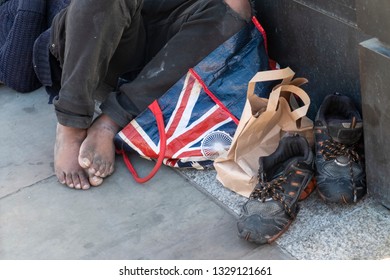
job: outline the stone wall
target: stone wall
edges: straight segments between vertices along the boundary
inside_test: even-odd
[[[357,10],[357,20],[359,28],[372,37],[360,44],[360,77],[361,85],[362,105],[364,120],[365,151],[366,157],[366,169],[369,192],[379,201],[388,208],[390,208],[390,184],[387,176],[390,170],[390,147],[388,144],[390,137],[390,34],[390,1],[386,0],[356,0]]]
[[[362,111],[365,130],[365,146],[367,167],[368,191],[384,205],[390,209],[390,186],[386,176],[390,168],[390,148],[386,144],[386,140],[390,139],[390,28],[390,1],[386,0],[255,0],[257,17],[267,32],[270,56],[277,61],[283,67],[290,66],[300,76],[308,78],[310,83],[304,87],[311,97],[312,105],[309,111],[309,116],[313,119],[324,97],[329,94],[336,92],[352,97],[357,105]]]

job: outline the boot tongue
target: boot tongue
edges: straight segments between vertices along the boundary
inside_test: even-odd
[[[362,121],[356,121],[356,118],[354,118],[350,121],[342,120],[333,120],[328,123],[328,132],[334,141],[344,144],[349,145],[353,144],[359,141],[362,135],[363,131],[363,125]]]

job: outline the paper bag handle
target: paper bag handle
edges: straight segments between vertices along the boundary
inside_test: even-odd
[[[293,76],[294,78],[295,72],[290,68],[288,67],[283,69],[265,71],[261,71],[255,74],[255,76],[249,81],[248,86],[247,94],[249,98],[249,96],[254,94],[255,84],[259,82],[282,80],[281,84],[289,84],[292,80]]]
[[[248,82],[247,98],[250,104],[252,111],[252,115],[256,115],[262,110],[271,111],[275,111],[279,103],[279,99],[283,91],[284,92],[289,92],[294,94],[300,98],[304,105],[298,108],[293,108],[291,114],[294,120],[298,120],[306,115],[310,105],[310,99],[306,92],[298,86],[307,83],[307,79],[303,78],[297,78],[293,79],[295,72],[290,68],[288,67],[283,69],[264,71],[259,72]],[[273,88],[268,99],[257,96],[254,92],[255,86],[257,82],[275,81],[282,80],[282,82]]]
[[[142,178],[139,176],[129,158],[125,151],[121,151],[124,161],[128,169],[133,176],[136,182],[140,183],[144,183],[150,180],[158,171],[162,164],[165,155],[166,147],[166,138],[165,127],[163,117],[163,113],[156,99],[152,104],[149,105],[149,108],[152,112],[156,119],[160,140],[160,149],[156,163],[154,167],[150,173],[146,176]]]
[[[268,99],[257,96],[254,92],[256,83],[261,82],[273,81],[282,80],[281,84],[289,84],[296,73],[290,68],[288,66],[287,68],[275,70],[263,71],[256,73],[254,77],[249,81],[247,91],[247,99],[252,111],[252,116],[257,114],[265,109],[268,103]]]
[[[267,106],[266,111],[276,111],[277,107],[279,103],[279,99],[282,94],[282,92],[288,92],[293,94],[301,99],[303,103],[303,106],[297,108],[293,108],[291,112],[291,116],[294,121],[296,121],[300,119],[306,115],[310,105],[310,98],[306,92],[302,89],[297,86],[293,85],[281,85],[271,92],[268,102]],[[286,101],[290,103],[289,99]]]

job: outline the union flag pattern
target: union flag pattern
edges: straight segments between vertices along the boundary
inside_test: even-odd
[[[189,167],[201,169],[212,165],[212,161],[207,158],[202,154],[201,148],[201,143],[205,136],[214,131],[223,131],[232,136],[237,128],[238,121],[236,117],[229,112],[224,106],[206,87],[193,69],[191,69],[178,85],[171,89],[172,93],[165,95],[158,100],[161,107],[164,113],[164,119],[166,142],[165,156],[163,164],[174,167]],[[124,128],[118,135],[130,148],[138,153],[143,157],[150,159],[154,159],[158,157],[161,145],[158,131],[155,125],[150,125],[150,121],[155,121],[156,115],[150,109],[145,111]],[[174,96],[176,91],[179,96]],[[178,91],[177,87],[183,87]],[[169,97],[169,100],[163,99]]]

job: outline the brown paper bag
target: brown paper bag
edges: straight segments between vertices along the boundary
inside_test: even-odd
[[[224,158],[217,158],[213,164],[217,172],[217,178],[224,186],[241,195],[248,197],[257,183],[258,161],[259,157],[269,155],[275,151],[279,143],[280,138],[286,133],[298,133],[304,136],[308,139],[309,143],[313,144],[313,122],[306,116],[310,103],[310,99],[306,92],[298,86],[308,81],[303,78],[298,78],[293,80],[294,72],[289,68],[260,72],[255,75],[248,84],[247,101],[237,129],[233,138],[232,143],[228,152]],[[281,84],[277,85],[270,94],[268,99],[259,97],[254,92],[256,82],[275,81],[282,80]],[[298,97],[301,102],[297,102]]]

